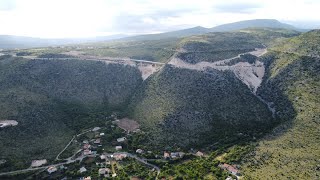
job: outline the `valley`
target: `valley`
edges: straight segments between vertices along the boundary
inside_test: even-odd
[[[0,176],[9,179],[61,179],[65,178],[120,179],[223,179],[230,178],[259,179],[264,176],[268,179],[304,178],[313,179],[319,176],[318,166],[319,112],[319,35],[318,30],[302,33],[289,29],[255,28],[247,28],[229,32],[212,32],[167,38],[159,38],[155,35],[136,37],[138,40],[91,43],[51,47],[7,50],[1,51],[0,62],[0,119],[15,119],[0,121]],[[29,167],[33,160],[39,160],[40,166]],[[300,163],[306,166],[297,170]]]

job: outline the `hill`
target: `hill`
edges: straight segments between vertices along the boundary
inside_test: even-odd
[[[251,28],[270,28],[289,29],[296,30],[298,29],[293,26],[288,24],[282,23],[277,20],[273,19],[257,19],[253,20],[248,20],[231,23],[221,25],[211,28],[210,29],[211,32],[217,32],[234,31],[242,29]]]
[[[158,40],[172,38],[180,38],[195,35],[204,34],[210,32],[210,30],[206,28],[199,26],[196,27],[185,29],[174,31],[161,33],[155,34],[149,34],[136,36],[125,38],[123,39],[126,40],[133,40],[137,41],[142,40]]]
[[[134,96],[130,106],[130,115],[141,123],[143,128],[151,134],[148,135],[153,147],[192,147],[219,142],[222,144],[244,138],[237,135],[243,133],[248,137],[257,136],[272,126],[273,122],[271,114],[265,104],[252,94],[248,88],[230,72],[221,72],[217,70],[211,70],[207,73],[200,72],[195,70],[181,69],[168,65],[157,74],[146,80]]]
[[[62,45],[75,44],[93,42],[107,41],[126,37],[126,35],[122,35],[121,34],[117,35],[105,36],[101,36],[90,38],[77,38],[71,39],[73,38],[59,39],[52,39],[38,38],[21,36],[5,35],[0,35],[0,49],[5,49],[26,48],[44,47],[53,46],[57,46]]]
[[[292,38],[274,47],[264,58],[264,62],[267,66],[266,72],[266,76],[258,93],[270,102],[273,102],[278,116],[283,123],[274,129],[272,133],[261,140],[253,152],[249,154],[243,163],[243,170],[247,179],[256,179],[260,177],[266,177],[272,179],[319,179],[319,174],[320,144],[319,137],[320,112],[318,107],[320,106],[320,79],[319,75],[320,69],[319,49],[320,37],[320,30],[314,30]]]
[[[105,117],[109,115],[112,111],[124,109],[130,97],[142,81],[140,71],[134,67],[115,64],[106,64],[102,62],[73,60],[28,60],[20,58],[6,57],[0,56],[0,92],[0,119],[12,119],[18,121],[18,125],[11,128],[0,129],[0,159],[5,159],[9,163],[5,167],[1,167],[1,171],[7,171],[11,168],[15,169],[29,166],[32,159],[45,158],[50,161],[59,153],[75,133],[105,123]]]

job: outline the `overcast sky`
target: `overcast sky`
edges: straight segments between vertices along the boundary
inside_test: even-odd
[[[211,0],[0,0],[0,34],[18,35],[48,38],[87,37],[116,34],[138,34],[163,32],[198,26],[211,27],[225,23],[251,19],[276,19],[287,23],[306,28],[320,28],[320,0]]]

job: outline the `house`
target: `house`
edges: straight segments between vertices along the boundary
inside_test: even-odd
[[[200,151],[198,151],[195,155],[201,157],[205,155]]]
[[[114,159],[117,160],[122,160],[127,157],[127,154],[123,153],[114,153],[113,156]]]
[[[142,149],[138,149],[137,148],[136,153],[142,154],[143,152],[143,150]]]
[[[57,168],[54,166],[52,166],[48,168],[47,171],[49,174],[53,173],[57,171]]]
[[[101,143],[101,139],[99,138],[95,140],[94,143],[95,144],[100,144]]]
[[[82,167],[79,169],[80,173],[86,172],[88,170],[84,167]]]
[[[124,142],[126,139],[126,137],[120,137],[122,138],[118,138],[117,141],[118,142]]]
[[[219,167],[226,170],[232,174],[238,176],[240,175],[239,170],[234,166],[227,164],[221,164],[223,165],[219,165]]]
[[[96,131],[100,130],[102,128],[98,127],[95,127],[91,130],[95,132]]]
[[[116,146],[115,148],[118,152],[118,150],[122,150],[122,146]]]
[[[101,155],[100,158],[101,160],[105,160],[106,158],[106,156],[105,155]]]
[[[164,152],[164,159],[166,159],[170,158],[170,154],[166,152]]]
[[[100,176],[101,175],[109,174],[111,171],[109,168],[100,168],[98,171]]]
[[[87,149],[83,151],[83,155],[91,155],[92,153],[92,151]]]
[[[83,147],[84,150],[89,149],[90,149],[91,145],[87,143],[88,144],[84,144]]]

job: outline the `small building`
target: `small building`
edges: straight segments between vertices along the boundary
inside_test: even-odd
[[[88,144],[90,142],[88,140],[84,140],[83,143],[84,144]]]
[[[118,142],[124,142],[126,139],[126,137],[120,137],[122,138],[118,138],[117,141]]]
[[[94,143],[95,144],[100,144],[101,143],[101,139],[99,138],[95,140]]]
[[[108,168],[100,168],[98,171],[99,175],[101,175],[110,174],[111,170]]]
[[[166,159],[170,158],[170,154],[168,152],[164,152],[164,159]]]
[[[88,170],[84,167],[81,167],[79,170],[80,173],[83,173],[87,171]]]
[[[84,180],[91,180],[91,177],[89,176],[87,177],[85,177]]]
[[[47,171],[50,175],[51,174],[57,171],[57,168],[54,166],[52,166],[48,168]]]
[[[122,150],[122,146],[116,146],[115,148],[118,152],[118,150]]]
[[[100,133],[100,136],[104,136],[106,134],[104,133]]]
[[[221,164],[223,165],[219,165],[219,167],[226,170],[230,173],[236,176],[239,176],[240,174],[238,169],[234,166],[227,164]]]
[[[95,127],[91,130],[95,132],[96,131],[100,130],[102,128],[98,127]]]
[[[114,159],[117,160],[122,160],[127,157],[127,154],[123,153],[114,153],[113,156]]]
[[[200,151],[199,150],[196,154],[196,156],[201,157],[205,155]]]
[[[91,145],[87,143],[83,145],[83,148],[84,150],[92,148],[91,147]]]
[[[105,160],[106,159],[106,155],[103,155],[103,153],[100,157],[101,160]]]
[[[137,148],[136,153],[142,154],[143,152],[143,150],[142,149],[138,149]]]
[[[83,155],[91,155],[92,153],[92,151],[88,149],[87,149],[83,151]]]

